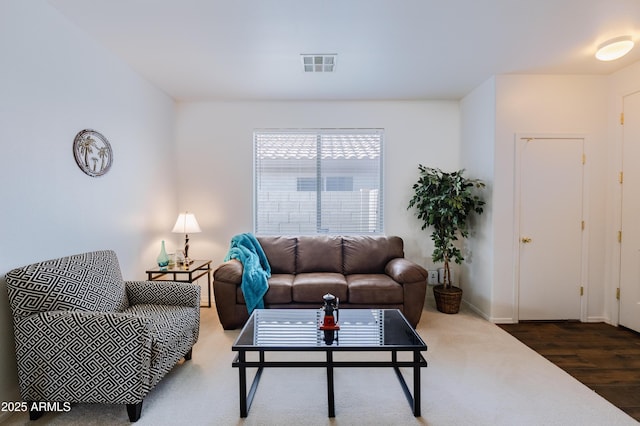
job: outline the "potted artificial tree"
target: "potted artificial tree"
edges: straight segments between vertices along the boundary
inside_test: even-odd
[[[444,172],[439,169],[425,167],[419,164],[420,178],[413,186],[414,194],[409,203],[408,209],[415,208],[417,217],[423,221],[421,229],[429,227],[433,229],[431,236],[435,246],[432,255],[433,262],[444,262],[444,275],[443,284],[434,286],[433,290],[438,310],[445,313],[458,313],[462,296],[462,289],[451,284],[449,262],[453,260],[460,265],[464,259],[461,251],[455,244],[459,237],[467,237],[469,233],[469,218],[474,213],[481,214],[485,203],[478,194],[474,194],[474,188],[484,188],[485,184],[478,179],[470,179],[463,176],[464,169],[450,173]]]

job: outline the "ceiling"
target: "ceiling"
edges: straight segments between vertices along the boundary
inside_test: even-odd
[[[609,74],[640,59],[640,0],[48,0],[54,7],[93,38],[120,57],[142,76],[179,101],[222,100],[352,100],[421,99],[459,99],[492,76],[502,74]],[[637,45],[626,57],[612,62],[599,62],[594,57],[596,47],[604,41],[622,35],[631,35]],[[300,54],[338,53],[335,73],[304,73]]]

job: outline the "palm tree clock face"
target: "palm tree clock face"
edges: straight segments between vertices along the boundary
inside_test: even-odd
[[[75,161],[83,172],[90,176],[95,177],[104,175],[111,167],[113,157],[111,147],[107,139],[96,130],[86,129],[79,132],[74,139],[73,148]]]

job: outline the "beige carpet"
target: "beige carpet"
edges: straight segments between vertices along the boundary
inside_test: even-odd
[[[223,331],[217,319],[215,308],[202,310],[201,338],[194,348],[193,360],[177,366],[146,398],[138,425],[430,425],[599,425],[635,425],[634,420],[564,372],[496,326],[465,310],[456,315],[445,315],[435,311],[430,293],[418,330],[429,347],[425,355],[429,365],[422,373],[422,417],[414,418],[392,369],[341,368],[335,371],[336,418],[327,418],[326,379],[323,369],[266,369],[247,419],[240,419],[238,403],[238,371],[231,367],[233,356],[230,348],[239,331]],[[29,422],[27,414],[13,415],[4,425],[116,425],[129,423],[124,406],[108,405],[75,405],[69,413],[48,413],[36,422]],[[411,386],[411,376],[407,370],[407,382]],[[301,356],[288,353],[280,356]]]

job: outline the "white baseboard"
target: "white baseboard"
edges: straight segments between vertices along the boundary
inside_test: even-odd
[[[518,321],[512,318],[492,318],[489,320],[495,324],[514,324],[518,322]]]
[[[464,300],[461,302],[468,308],[478,315],[490,322],[497,324],[515,324],[519,322],[516,318],[510,317],[492,317],[488,315],[474,305]],[[586,321],[588,323],[599,323],[603,322],[612,325],[617,326],[617,323],[612,322],[609,318],[602,316],[589,316]]]
[[[587,318],[586,322],[591,323],[598,323],[603,322],[608,324],[612,324],[610,320],[608,318],[599,316],[597,317],[587,317]]]
[[[465,306],[484,319],[490,322],[497,324],[508,324],[518,322],[511,318],[498,318],[492,317],[481,310],[472,304],[467,301],[463,300],[462,302]]]

